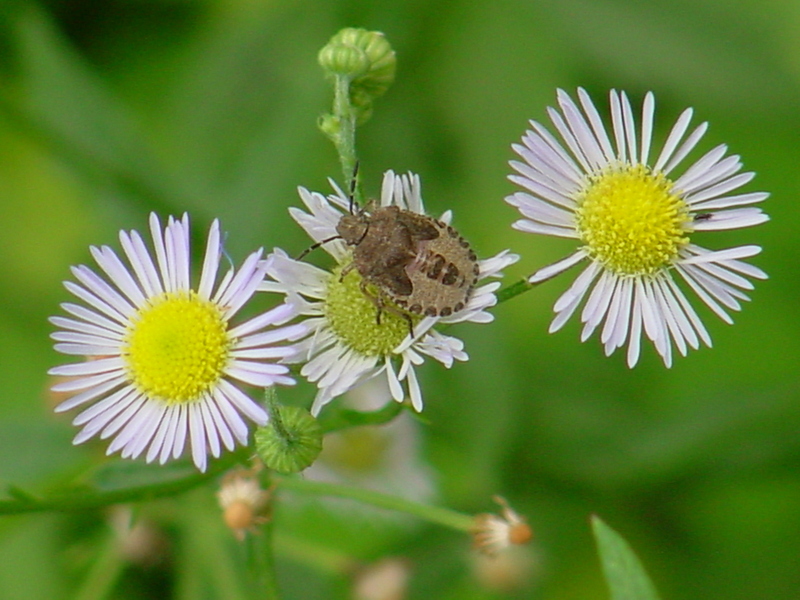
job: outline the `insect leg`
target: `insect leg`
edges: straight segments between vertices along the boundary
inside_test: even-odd
[[[312,251],[318,248],[324,244],[337,239],[341,239],[341,235],[336,235],[320,241],[314,244],[307,248],[296,257],[295,260],[300,260]]]
[[[409,330],[409,334],[413,339],[414,335],[414,325],[413,320],[409,314],[399,309],[392,304],[387,304],[384,297],[381,295],[376,296],[368,290],[366,282],[363,279],[360,284],[360,288],[363,294],[373,302],[377,309],[376,322],[379,326],[381,323],[381,315],[384,311],[393,314],[402,318],[407,322]]]

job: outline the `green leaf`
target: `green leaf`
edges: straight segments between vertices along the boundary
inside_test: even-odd
[[[656,590],[636,555],[625,540],[615,531],[607,525],[597,516],[592,516],[592,525],[604,573],[611,595],[611,600],[660,600]]]

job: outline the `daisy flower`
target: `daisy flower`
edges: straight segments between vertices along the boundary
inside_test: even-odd
[[[624,92],[610,91],[613,141],[586,91],[578,88],[579,107],[563,90],[558,91],[559,110],[548,108],[548,114],[566,147],[541,125],[533,120],[520,145],[512,146],[522,160],[509,163],[517,173],[509,178],[526,190],[505,198],[525,216],[512,226],[522,231],[578,239],[581,246],[571,255],[532,274],[530,283],[542,282],[583,261],[590,263],[555,304],[550,333],[560,329],[583,301],[581,341],[585,341],[603,322],[600,338],[607,356],[627,342],[627,363],[632,368],[639,358],[642,329],[655,346],[667,367],[671,365],[673,343],[682,356],[702,342],[711,347],[709,334],[676,279],[675,274],[723,321],[733,323],[727,310],[740,310],[740,301],[749,299],[742,290],[754,289],[748,278],[765,279],[765,272],[740,260],[759,254],[761,247],[749,245],[713,251],[690,242],[694,232],[733,229],[757,225],[769,219],[759,208],[749,206],[769,197],[763,192],[730,194],[754,178],[754,172],[739,173],[742,165],[737,155],[726,156],[727,145],[717,146],[676,176],[674,171],[701,139],[708,126],[703,123],[686,136],[693,109],[686,109],[679,117],[654,163],[650,162],[655,97],[649,92],[644,100],[640,135],[637,130],[630,102]]]
[[[400,403],[408,395],[415,410],[422,411],[422,395],[415,370],[429,356],[449,368],[454,362],[468,360],[462,340],[436,331],[435,325],[465,322],[488,323],[494,318],[486,309],[497,303],[494,292],[500,285],[497,281],[478,286],[473,290],[464,309],[444,317],[412,316],[413,337],[409,330],[409,325],[398,309],[382,310],[379,325],[376,304],[360,288],[361,278],[357,269],[347,269],[352,263],[352,250],[337,235],[336,226],[341,218],[349,213],[350,199],[331,181],[336,193],[327,197],[299,187],[299,193],[309,212],[291,207],[290,213],[300,226],[336,260],[337,266],[330,272],[290,258],[278,249],[270,256],[271,262],[267,269],[268,279],[260,286],[260,290],[287,294],[289,302],[295,303],[311,331],[308,337],[297,344],[301,352],[290,360],[306,362],[300,373],[320,388],[310,411],[316,415],[325,404],[369,378],[383,373],[387,377],[392,397]],[[400,176],[389,170],[384,176],[379,206],[389,206],[424,214],[419,177],[412,174]],[[516,255],[504,251],[492,258],[479,262],[479,280],[500,276],[502,269],[518,260]],[[440,219],[448,225],[452,216],[448,210]]]
[[[218,458],[222,446],[232,451],[236,442],[247,444],[248,429],[244,417],[262,426],[267,420],[266,411],[236,386],[232,380],[259,387],[294,384],[286,366],[274,363],[295,353],[294,347],[278,343],[301,338],[307,329],[301,324],[271,329],[295,317],[293,308],[284,304],[234,327],[229,321],[251,297],[262,280],[270,261],[261,260],[262,250],[250,254],[237,274],[231,267],[215,288],[221,253],[219,221],[211,224],[199,285],[194,290],[190,285],[189,216],[179,221],[171,218],[164,230],[155,214],[149,216],[155,254],[155,262],[138,232],[120,232],[120,240],[131,269],[108,246],[90,249],[105,278],[83,265],[71,268],[78,283],[67,281],[64,286],[84,304],[65,303],[60,306],[73,317],[53,317],[49,320],[61,330],[52,334],[57,352],[88,357],[84,362],[53,367],[48,373],[67,378],[52,389],[72,396],[54,409],[61,412],[89,404],[72,422],[82,428],[73,441],[76,445],[95,436],[112,439],[106,454],[121,450],[122,458],[135,458],[147,449],[147,463],[158,457],[160,463],[181,456],[188,439],[194,464],[202,471],[206,470],[208,452]]]

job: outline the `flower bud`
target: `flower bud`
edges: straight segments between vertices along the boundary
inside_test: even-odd
[[[331,114],[323,114],[318,121],[318,126],[321,131],[330,138],[335,140],[341,135],[341,120],[337,117]]]
[[[331,74],[349,76],[355,85],[368,91],[373,99],[385,93],[394,80],[396,65],[395,53],[382,33],[358,28],[346,28],[339,31],[319,53],[318,59],[322,67]]]
[[[257,453],[267,467],[276,471],[287,474],[299,472],[312,464],[322,450],[323,432],[317,420],[305,409],[294,406],[278,406],[271,414],[271,422],[255,431],[255,440]]]
[[[367,72],[370,66],[369,58],[363,50],[357,47],[351,45],[337,44],[330,43],[321,49],[318,55],[318,60],[321,66],[327,71],[332,74],[337,75],[347,76],[353,79],[362,75]]]
[[[319,63],[328,74],[338,77],[347,77],[349,81],[349,99],[356,111],[359,124],[365,122],[370,116],[372,102],[386,92],[394,80],[396,67],[396,56],[385,36],[379,32],[356,28],[344,28],[333,36],[327,45],[320,50],[318,57]]]

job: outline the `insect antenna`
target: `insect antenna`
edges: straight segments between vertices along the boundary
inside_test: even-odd
[[[350,182],[349,197],[349,214],[354,214],[353,210],[355,203],[354,198],[357,182],[357,177],[359,169],[359,163],[356,162]],[[336,235],[315,243],[307,248],[296,257],[295,260],[300,260],[312,251],[329,242],[337,239],[341,239],[342,235]]]

